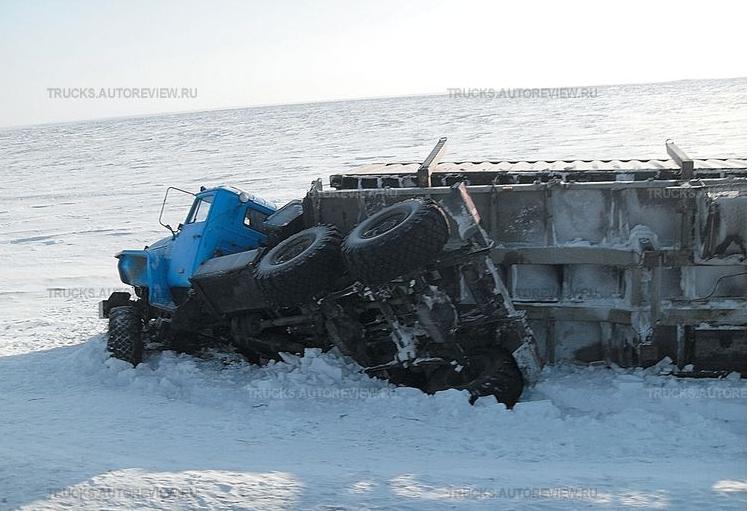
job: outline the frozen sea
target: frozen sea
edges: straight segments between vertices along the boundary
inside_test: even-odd
[[[168,353],[153,356],[136,369],[106,358],[96,304],[119,286],[113,255],[122,248],[140,248],[167,233],[156,221],[166,186],[195,189],[202,185],[232,184],[280,204],[303,195],[312,181],[369,161],[421,161],[441,135],[449,138],[446,160],[664,158],[664,140],[671,138],[694,157],[746,157],[746,79],[597,87],[595,97],[527,99],[427,96],[264,107],[0,129],[0,503],[0,509],[124,508],[179,509],[634,509],[743,508],[746,502],[746,382],[732,378],[720,381],[688,381],[656,376],[661,368],[639,371],[563,366],[547,368],[544,380],[511,412],[489,403],[469,408],[456,390],[429,396],[366,379],[348,361],[331,354],[312,353],[261,369],[238,361],[200,360]]]

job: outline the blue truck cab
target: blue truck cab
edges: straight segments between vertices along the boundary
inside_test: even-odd
[[[191,286],[190,279],[201,264],[213,258],[242,252],[263,246],[267,238],[263,224],[267,217],[276,211],[276,206],[265,200],[233,187],[222,186],[208,189],[202,188],[197,194],[185,220],[172,234],[141,250],[125,250],[117,254],[119,275],[123,283],[133,286],[141,298],[147,298],[150,305],[166,312],[173,312],[186,297]]]

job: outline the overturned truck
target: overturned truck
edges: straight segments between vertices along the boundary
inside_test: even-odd
[[[441,200],[455,183],[463,183],[472,196],[484,226],[495,245],[489,254],[500,270],[515,307],[526,314],[544,361],[613,362],[623,366],[650,365],[668,356],[689,375],[708,375],[731,371],[746,372],[746,159],[692,159],[670,140],[665,143],[669,158],[656,160],[507,161],[442,163],[431,157],[422,163],[392,163],[367,165],[330,178],[331,190],[313,189],[310,196],[321,221],[345,225],[401,197],[419,195]]]
[[[746,370],[746,159],[693,160],[668,141],[669,160],[641,160],[442,163],[446,140],[442,138],[423,162],[373,164],[331,177],[328,190],[317,180],[305,197],[279,208],[235,188],[219,187],[198,192],[186,220],[166,238],[144,249],[118,253],[120,278],[134,287],[136,298],[117,292],[101,304],[102,315],[109,318],[108,347],[114,356],[138,364],[148,338],[177,349],[220,342],[229,342],[255,362],[277,357],[280,352],[298,353],[309,347],[338,348],[371,374],[430,392],[451,388],[468,389],[471,401],[487,394],[512,407],[525,385],[534,382],[545,361],[613,362],[623,366],[650,366],[668,355],[690,377]]]

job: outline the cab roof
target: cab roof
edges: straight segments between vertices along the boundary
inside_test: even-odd
[[[230,193],[237,196],[245,193],[248,197],[248,202],[251,202],[257,205],[273,211],[277,210],[277,206],[275,204],[260,197],[233,186],[225,185],[219,185],[219,186],[208,188],[204,188],[195,196],[199,197],[220,191]]]

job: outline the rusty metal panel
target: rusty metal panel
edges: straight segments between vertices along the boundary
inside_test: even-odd
[[[380,173],[384,166],[371,166],[373,189],[363,183],[354,189],[319,190],[315,192],[322,222],[333,223],[345,231],[382,206],[420,195],[440,200],[450,191],[442,182],[461,181],[470,173],[471,182],[479,172],[516,172],[516,181],[468,186],[484,227],[496,243],[490,255],[501,269],[517,309],[524,311],[544,343],[546,358],[552,362],[563,359],[591,362],[600,358],[624,365],[645,364],[666,354],[678,361],[690,363],[696,358],[691,341],[684,340],[685,329],[707,325],[723,329],[740,329],[746,324],[745,254],[741,247],[746,241],[746,159],[708,160],[695,160],[695,176],[712,176],[688,181],[678,179],[679,166],[671,160],[604,160],[440,163],[433,172],[431,188],[416,188],[409,172],[417,170],[417,164],[389,165],[390,170],[406,170],[400,181],[390,181]],[[587,174],[609,169],[615,173],[610,181],[592,173],[593,180],[536,180],[543,168]],[[733,239],[720,253],[717,249],[725,239]],[[632,175],[645,168],[654,174]]]

